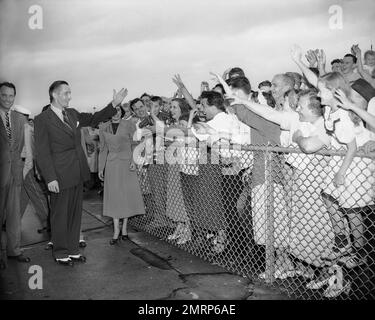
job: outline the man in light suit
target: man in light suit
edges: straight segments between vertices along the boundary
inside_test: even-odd
[[[91,178],[86,157],[81,144],[81,132],[80,127],[87,126],[95,127],[100,122],[110,119],[116,112],[115,107],[120,104],[127,94],[127,90],[123,89],[118,93],[114,92],[112,102],[102,110],[93,114],[87,113],[81,113],[72,108],[68,108],[71,97],[71,91],[69,85],[66,81],[59,80],[52,83],[49,89],[50,105],[45,111],[36,116],[34,121],[36,160],[38,166],[51,194],[50,200],[51,204],[51,240],[53,244],[53,255],[56,262],[63,265],[72,266],[74,261],[79,262],[85,262],[86,258],[79,253],[79,239],[81,223],[83,192],[83,183]]]
[[[23,162],[21,157],[21,153],[24,146],[24,130],[27,120],[25,116],[18,112],[11,109],[14,103],[16,92],[16,88],[13,83],[5,82],[0,84],[0,182],[0,233],[1,233],[5,222],[6,237],[2,234],[0,234],[2,254],[0,260],[0,267],[5,269],[5,255],[4,250],[6,241],[6,252],[9,258],[15,259],[19,262],[30,262],[30,258],[23,255],[20,249],[21,241],[21,211],[20,207],[21,201],[21,189],[23,181]]]

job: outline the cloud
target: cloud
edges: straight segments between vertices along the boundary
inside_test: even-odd
[[[330,0],[251,1],[247,0],[198,1],[160,0],[90,1],[54,0],[39,0],[44,16],[44,30],[31,30],[27,28],[28,7],[36,1],[0,1],[0,68],[2,77],[14,81],[19,89],[18,103],[29,107],[36,114],[48,100],[47,90],[50,83],[57,79],[67,79],[71,85],[73,93],[72,105],[88,111],[93,106],[104,105],[111,97],[112,89],[127,85],[130,99],[146,91],[154,94],[171,95],[175,89],[170,77],[179,72],[190,90],[197,96],[201,80],[209,80],[208,71],[222,71],[231,66],[239,66],[244,69],[254,88],[260,80],[272,78],[275,73],[297,70],[289,57],[289,48],[294,43],[299,43],[304,49],[325,48],[328,60],[342,56],[353,43],[359,43],[361,47],[368,48],[373,37],[375,5],[371,0],[356,1]],[[343,7],[344,30],[331,30],[328,26],[329,15],[328,9],[333,3]]]

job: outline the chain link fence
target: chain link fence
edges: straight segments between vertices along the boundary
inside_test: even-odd
[[[215,148],[186,146],[182,148],[175,148],[171,158],[163,164],[154,159],[138,171],[147,214],[130,219],[132,225],[195,255],[254,281],[277,287],[295,299],[374,299],[375,267],[374,237],[375,213],[375,157],[358,153],[347,172],[345,184],[337,187],[333,183],[335,173],[340,168],[345,152],[325,150],[314,154],[305,154],[296,149],[263,146],[221,147]]]

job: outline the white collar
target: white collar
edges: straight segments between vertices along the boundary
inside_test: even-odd
[[[54,106],[53,104],[50,104],[51,108],[54,112],[58,114],[62,114],[62,109],[59,108]]]

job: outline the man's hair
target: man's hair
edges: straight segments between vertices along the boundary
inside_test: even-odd
[[[357,63],[357,59],[356,56],[353,55],[353,54],[347,53],[349,54],[345,54],[344,58],[347,57],[351,57],[352,58],[354,63]]]
[[[298,95],[297,91],[293,88],[289,90],[287,90],[284,94],[284,98],[288,98],[289,106],[294,110],[296,110],[298,102]]]
[[[50,106],[50,104],[47,104],[49,105],[45,105],[42,109],[42,112],[46,111]]]
[[[296,72],[286,72],[285,74],[290,77],[293,78],[295,84],[297,83],[301,84],[302,77],[301,74],[300,74]]]
[[[266,100],[267,105],[273,108],[275,107],[276,103],[276,102],[271,92],[264,92],[252,91],[251,99],[255,102],[258,103],[260,103],[259,99],[259,95],[262,95]]]
[[[225,94],[225,90],[223,85],[220,83],[216,84],[212,89],[212,91],[216,88],[220,88],[220,90],[221,90],[223,94]]]
[[[140,100],[141,99],[145,96],[152,98],[151,97],[149,94],[145,93],[144,93],[140,96]]]
[[[320,76],[320,73],[318,68],[314,67],[310,67],[309,69],[318,77]]]
[[[68,82],[67,82],[63,80],[58,80],[56,81],[55,81],[50,85],[49,90],[49,94],[50,102],[54,101],[53,100],[53,95],[52,95],[54,91],[60,87],[62,85],[69,85]]]
[[[258,86],[258,90],[259,89],[263,86],[267,86],[271,87],[272,85],[270,81],[266,80],[261,82],[260,82]]]
[[[322,76],[319,81],[321,81],[325,84],[327,88],[333,92],[334,91],[338,89],[340,89],[344,92],[347,97],[350,97],[351,93],[351,88],[349,84],[342,75],[338,72],[331,72]],[[349,111],[349,115],[351,119],[355,125],[359,125],[360,121],[361,121],[359,117],[352,111]]]
[[[126,114],[125,110],[122,105],[118,106],[120,107],[121,115],[121,119],[125,116],[125,112]]]
[[[313,113],[314,115],[319,116],[323,116],[323,107],[322,107],[320,98],[317,95],[318,93],[316,89],[306,89],[308,90],[303,90],[298,93],[298,99],[299,99],[306,96],[307,97],[309,102],[308,107]]]
[[[136,98],[130,101],[130,109],[134,112],[133,106],[138,102],[140,101],[143,105],[144,104],[142,100],[140,98]]]
[[[278,74],[274,76],[274,78],[279,77],[282,79],[283,86],[286,88],[286,91],[289,91],[294,89],[294,78],[284,73],[285,74]]]
[[[224,99],[222,95],[220,93],[213,91],[204,91],[203,93],[202,91],[201,99],[207,99],[207,104],[210,106],[214,106],[220,110],[223,111],[225,111]]]
[[[240,68],[239,67],[235,67],[231,69],[228,74],[228,78],[231,79],[237,77],[245,77],[245,75],[244,71]]]
[[[2,86],[3,87],[7,87],[10,88],[14,90],[14,95],[16,95],[16,88],[14,84],[9,82],[3,82],[1,83],[0,84],[0,90]]]
[[[326,85],[329,90],[333,91],[339,89],[341,89],[348,96],[350,96],[350,91],[351,89],[349,84],[342,75],[338,72],[331,72],[322,76],[319,80],[323,82]]]
[[[251,92],[251,86],[250,82],[247,78],[242,76],[242,77],[231,78],[230,86],[235,89],[239,89],[243,90],[248,96]]]
[[[161,106],[162,106],[163,102],[162,98],[159,96],[153,96],[151,99],[152,102],[158,102],[158,105]]]
[[[364,55],[364,59],[365,58],[369,55],[374,56],[375,58],[375,51],[371,50],[367,50]]]
[[[175,98],[171,100],[174,101],[178,103],[181,113],[180,118],[177,120],[183,120],[188,121],[190,112],[190,107],[189,105],[184,98]]]
[[[331,61],[331,66],[336,63],[340,63],[341,64],[342,63],[342,59],[335,59]]]

